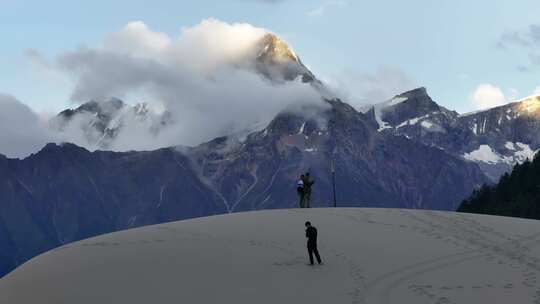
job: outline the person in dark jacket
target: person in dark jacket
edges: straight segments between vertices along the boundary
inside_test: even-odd
[[[304,191],[304,204],[306,208],[310,208],[311,196],[311,192],[312,186],[314,183],[314,181],[310,179],[310,173],[308,172],[306,173],[305,174],[303,179]]]
[[[305,224],[306,230],[306,238],[308,238],[307,245],[308,252],[310,261],[310,265],[314,265],[313,255],[314,253],[317,260],[318,264],[322,263],[317,247],[317,229],[311,225],[311,224],[308,220]]]

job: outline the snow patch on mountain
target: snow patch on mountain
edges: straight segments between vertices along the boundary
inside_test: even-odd
[[[307,122],[303,122],[298,132],[298,134],[303,134],[304,132],[305,127],[306,123]]]
[[[529,145],[518,142],[518,143],[514,144],[519,148],[515,150],[517,150],[514,154],[514,160],[519,163],[525,162],[527,160],[532,160],[538,151],[538,150],[534,151],[531,149]]]
[[[516,149],[514,143],[510,142],[506,142],[505,145],[505,147],[509,150],[514,150]]]
[[[429,120],[425,120],[421,122],[421,126],[427,131],[430,132],[445,133],[446,131],[446,129],[437,123],[433,122]]]
[[[517,163],[522,163],[528,160],[532,160],[538,151],[538,150],[535,151],[531,149],[529,145],[519,142],[514,143],[510,142],[505,142],[505,148],[512,151],[512,154],[504,155],[497,153],[495,149],[494,149],[488,145],[481,145],[475,150],[465,154],[462,156],[466,159],[477,162],[483,162],[489,164],[506,163],[504,164],[513,165]]]
[[[421,126],[427,129],[429,129],[433,127],[433,123],[429,121],[422,121],[421,124]]]
[[[382,104],[381,104],[370,107],[372,108],[374,112],[374,116],[376,121],[378,125],[378,131],[382,131],[386,129],[391,128],[390,124],[382,120],[382,111],[383,107]]]
[[[472,161],[490,163],[488,164],[493,164],[497,163],[501,161],[501,156],[494,151],[490,146],[486,145],[480,145],[479,148],[469,153],[465,153],[464,158]]]
[[[396,126],[396,128],[400,128],[406,126],[416,125],[419,121],[428,117],[429,117],[429,113],[428,115],[426,115],[414,118],[407,120],[400,124]]]
[[[410,98],[406,97],[395,97],[385,104],[388,108],[388,106],[393,106],[406,101]]]
[[[474,111],[473,111],[465,113],[459,114],[458,117],[466,117],[478,114],[483,112],[487,110],[476,110]]]

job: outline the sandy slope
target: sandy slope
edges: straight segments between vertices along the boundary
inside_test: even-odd
[[[34,304],[97,303],[135,304],[142,303],[321,303],[540,303],[540,285],[537,281],[540,271],[540,222],[527,220],[440,212],[385,209],[312,209],[263,211],[211,217],[147,227],[97,237],[65,246],[42,255],[30,261],[0,281],[0,303]],[[325,266],[307,266],[303,223],[310,219],[319,230],[319,247]]]

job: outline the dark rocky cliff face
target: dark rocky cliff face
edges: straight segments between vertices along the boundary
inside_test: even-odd
[[[227,212],[223,205],[215,200],[212,193],[198,179],[189,168],[189,160],[173,149],[166,149],[150,152],[119,153],[107,152],[91,152],[71,144],[64,144],[60,146],[50,144],[38,153],[24,160],[12,160],[4,159],[0,161],[0,245],[3,254],[1,273],[8,271],[37,254],[66,243],[96,235],[137,226],[180,219],[202,216]]]
[[[316,204],[327,206],[331,199],[330,161],[334,160],[337,170],[338,199],[344,204],[352,206],[370,206],[441,209],[453,209],[462,197],[487,180],[476,165],[450,155],[439,149],[418,144],[405,138],[379,133],[366,116],[339,100],[326,101],[331,105],[330,109],[312,117],[305,117],[288,113],[281,114],[272,121],[266,129],[252,134],[242,143],[227,143],[227,139],[223,138],[190,150],[188,154],[203,177],[219,192],[223,194],[223,198],[234,211],[265,207],[296,207],[296,198],[294,194],[295,180],[301,172],[310,171],[317,179],[314,196]]]

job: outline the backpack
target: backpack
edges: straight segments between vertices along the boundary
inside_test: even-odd
[[[297,182],[297,191],[298,193],[302,193],[304,190],[304,184],[302,180],[300,178]]]

